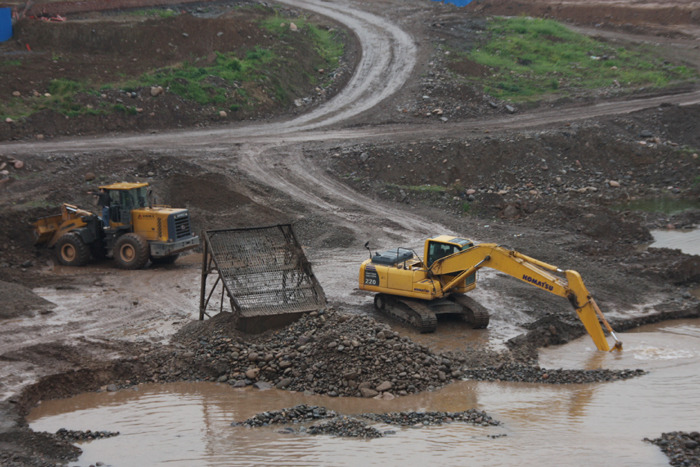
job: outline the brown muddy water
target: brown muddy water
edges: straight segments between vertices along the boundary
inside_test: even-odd
[[[54,432],[60,428],[120,431],[120,436],[79,444],[85,453],[74,466],[86,466],[100,461],[113,466],[309,466],[365,466],[370,465],[393,466],[457,465],[482,466],[558,466],[579,465],[666,466],[669,462],[657,447],[643,442],[643,437],[657,437],[663,432],[680,430],[695,431],[700,425],[700,319],[655,324],[621,335],[626,348],[622,354],[596,352],[587,336],[562,347],[543,349],[540,357],[543,368],[642,368],[650,372],[646,376],[621,382],[580,385],[553,385],[464,381],[433,392],[386,401],[312,396],[276,390],[233,389],[226,384],[190,383],[139,386],[137,390],[83,394],[69,399],[45,401],[31,412],[28,420],[33,430]],[[498,427],[477,427],[455,423],[439,427],[403,428],[375,425],[379,429],[397,432],[372,441],[279,433],[280,427],[251,429],[229,426],[260,412],[301,404],[322,405],[346,414],[411,410],[419,411],[434,410],[458,411],[476,407],[504,423]],[[493,440],[489,435],[508,435]]]

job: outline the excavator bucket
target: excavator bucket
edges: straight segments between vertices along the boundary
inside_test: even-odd
[[[230,308],[237,318],[237,328],[245,332],[256,333],[288,324],[307,312],[317,311],[325,307],[326,299],[322,288],[312,272],[311,266],[295,236],[290,224],[266,227],[207,231],[203,234],[205,245],[203,264],[202,293],[200,303],[200,320],[209,315],[209,301],[218,283],[222,283],[222,298],[219,312],[223,310],[223,294],[227,295]],[[217,272],[218,277],[207,298],[207,274]]]

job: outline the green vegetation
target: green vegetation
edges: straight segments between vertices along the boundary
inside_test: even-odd
[[[19,66],[23,63],[22,62],[21,60],[9,60],[5,61],[0,61],[0,67],[12,67]]]
[[[179,13],[169,8],[167,9],[150,9],[136,10],[129,13],[130,14],[136,16],[154,17],[167,18],[177,15]]]
[[[263,28],[272,33],[278,38],[284,40],[285,37],[289,37],[293,34],[306,34],[311,38],[316,51],[323,61],[324,64],[318,68],[332,68],[338,65],[338,61],[344,52],[344,43],[338,39],[336,33],[332,30],[321,28],[301,17],[295,18],[292,20],[276,15],[265,19],[260,23]],[[294,31],[289,30],[291,21],[297,26],[298,30]]]
[[[77,92],[83,89],[83,85],[80,83],[75,81],[60,79],[55,79],[50,82],[49,87],[49,92],[52,96],[56,97],[71,96]]]
[[[655,54],[650,47],[644,46],[635,51],[619,47],[575,33],[556,21],[518,17],[518,18],[494,18],[488,27],[488,39],[486,43],[468,53],[456,53],[457,59],[466,58],[491,69],[491,76],[480,80],[489,94],[500,98],[521,101],[535,98],[544,94],[617,86],[634,86],[663,87],[677,82],[695,79],[698,75],[695,71],[682,66],[674,66]]]
[[[202,105],[224,105],[232,98],[226,88],[212,82],[213,77],[222,79],[229,83],[240,82],[248,82],[267,78],[263,72],[268,64],[276,59],[276,55],[268,49],[257,48],[246,54],[245,58],[239,60],[234,53],[225,53],[216,52],[216,58],[212,63],[205,66],[198,66],[194,63],[185,62],[180,66],[166,69],[142,76],[136,83],[130,83],[130,87],[157,85],[167,87],[170,91],[182,97],[196,102]],[[240,88],[236,90],[237,95],[247,103],[248,97],[244,89]]]
[[[300,77],[307,73],[312,84],[316,84],[316,74],[304,70],[300,64],[292,63],[283,55],[301,37],[318,53],[319,58],[314,64],[317,70],[323,68],[327,71],[337,66],[345,47],[336,32],[319,27],[303,18],[294,18],[298,31],[289,31],[290,20],[274,14],[260,21],[259,26],[275,39],[275,45],[269,48],[259,47],[223,53],[215,50],[215,58],[193,57],[187,61],[150,72],[138,77],[119,78],[108,84],[58,79],[52,81],[49,86],[50,98],[11,99],[0,104],[0,117],[20,118],[45,109],[54,110],[70,117],[85,114],[100,114],[119,112],[129,115],[137,114],[135,107],[99,103],[99,111],[77,104],[76,94],[99,96],[102,92],[118,89],[130,92],[151,86],[161,86],[189,101],[218,110],[236,111],[250,109],[267,99],[283,104],[290,103],[290,94],[294,89],[294,85],[285,79],[291,72]],[[168,17],[177,13],[171,10],[146,9],[131,12],[135,15]],[[0,62],[1,67],[20,65],[20,61]]]

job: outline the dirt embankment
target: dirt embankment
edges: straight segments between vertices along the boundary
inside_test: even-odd
[[[249,2],[228,2],[186,7],[181,11],[171,16],[151,17],[123,12],[103,12],[71,17],[63,24],[26,19],[16,22],[13,40],[0,45],[0,53],[8,58],[0,63],[4,78],[0,84],[0,115],[5,114],[9,120],[0,123],[0,140],[8,140],[102,133],[116,131],[154,131],[159,129],[208,126],[294,114],[323,102],[337,93],[349,78],[356,47],[353,37],[344,33],[331,21],[321,21],[320,27],[336,30],[337,40],[347,42],[346,54],[332,71],[324,65],[311,36],[302,31],[279,38],[258,23],[277,15],[281,23],[291,24],[300,12],[290,9],[254,8]],[[152,86],[134,84],[139,77],[147,74],[164,75],[187,64],[199,66],[202,73],[215,64],[221,54],[233,54],[242,60],[260,50],[271,50],[279,57],[262,72],[263,77],[241,81],[227,80],[211,75],[203,83],[201,92],[220,96],[215,101],[202,94],[187,80],[199,80],[199,76],[183,76],[159,91],[157,82]],[[79,93],[69,98],[63,96],[77,89]]]

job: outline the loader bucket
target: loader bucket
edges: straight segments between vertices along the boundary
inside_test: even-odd
[[[200,303],[200,320],[209,315],[210,300],[218,283],[222,284],[219,312],[224,311],[224,294],[228,296],[227,304],[237,319],[237,328],[245,332],[258,333],[273,328],[285,326],[300,317],[303,313],[320,310],[326,306],[326,299],[322,288],[312,272],[311,266],[295,236],[290,224],[266,227],[205,231],[203,235],[204,241],[202,292]],[[208,293],[207,275],[218,273],[217,281]]]
[[[43,245],[50,241],[62,222],[63,215],[59,214],[57,215],[41,218],[32,224],[34,228],[35,245]]]

